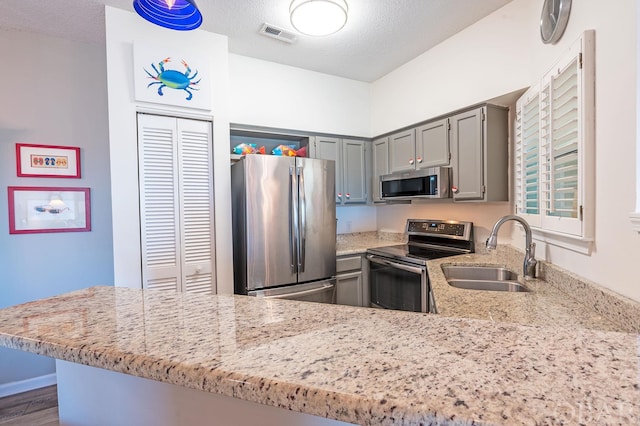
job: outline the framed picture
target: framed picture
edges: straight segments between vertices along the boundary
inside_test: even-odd
[[[17,176],[22,177],[43,177],[66,178],[80,178],[80,148],[76,147],[71,147],[17,143],[16,148]]]
[[[8,187],[9,224],[10,234],[48,233],[59,232],[79,232],[91,230],[90,213],[90,188],[49,187]]]

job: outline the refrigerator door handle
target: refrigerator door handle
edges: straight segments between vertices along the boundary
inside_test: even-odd
[[[297,170],[299,186],[300,207],[299,212],[299,242],[298,265],[298,271],[303,273],[305,269],[306,249],[306,202],[304,180],[304,171],[303,167],[298,167]]]
[[[290,267],[292,272],[297,272],[298,260],[298,226],[297,185],[297,178],[295,168],[292,164],[289,169],[289,202],[290,206],[289,213],[289,223]]]

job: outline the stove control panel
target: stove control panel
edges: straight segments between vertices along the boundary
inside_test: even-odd
[[[438,235],[443,235],[455,237],[466,237],[468,234],[468,227],[473,225],[469,222],[440,221],[438,220],[410,220],[407,221],[407,233],[415,234]]]

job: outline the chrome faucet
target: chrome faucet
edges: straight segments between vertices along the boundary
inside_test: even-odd
[[[495,224],[486,242],[486,246],[487,250],[492,250],[496,249],[497,243],[497,233],[502,224],[510,220],[516,221],[522,224],[526,234],[526,243],[525,241],[526,248],[523,266],[523,272],[525,277],[535,277],[535,271],[537,262],[535,258],[535,243],[532,242],[532,235],[530,225],[522,218],[515,215],[507,215],[500,218]]]

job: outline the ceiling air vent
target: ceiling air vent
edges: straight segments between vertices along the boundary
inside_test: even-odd
[[[272,25],[264,23],[260,31],[260,34],[288,43],[294,43],[297,39],[296,35],[292,33]]]

